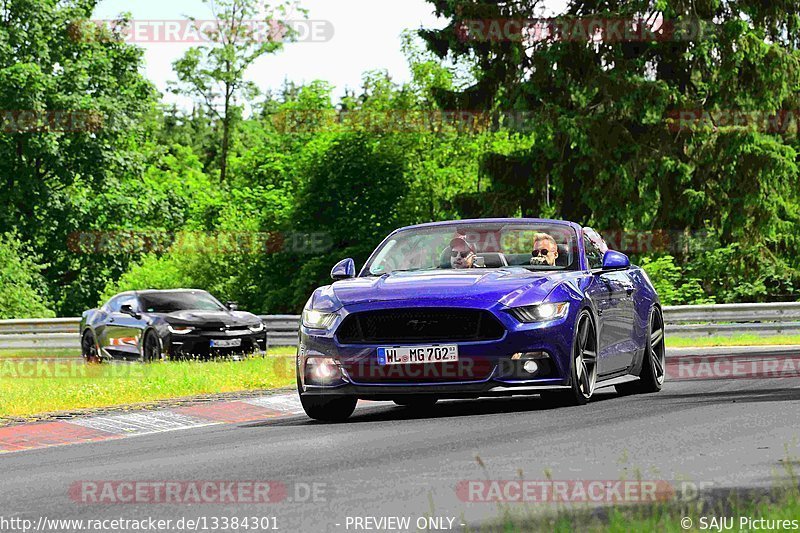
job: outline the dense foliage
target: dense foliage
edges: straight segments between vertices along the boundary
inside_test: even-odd
[[[463,21],[536,17],[536,2],[435,0],[430,5],[451,22],[445,29],[405,35],[402,43],[414,78],[398,85],[384,72],[366,72],[360,89],[336,100],[331,86],[322,80],[251,98],[252,114],[229,121],[204,95],[191,112],[158,106],[159,95],[141,72],[142,50],[98,29],[87,32],[80,21],[91,18],[97,0],[7,0],[0,9],[0,110],[83,112],[102,119],[91,128],[18,130],[18,116],[4,112],[0,141],[0,167],[5,185],[0,191],[0,316],[73,316],[120,289],[199,286],[260,313],[297,312],[337,260],[350,256],[361,263],[388,231],[401,224],[483,215],[560,217],[591,225],[601,231],[671,236],[669,246],[626,249],[647,269],[667,304],[748,301],[797,300],[800,289],[800,167],[797,130],[767,131],[752,124],[674,129],[667,118],[684,109],[739,110],[767,113],[800,109],[799,7],[791,3],[716,0],[698,5],[675,1],[568,2],[566,15],[632,17],[645,13],[676,20],[691,16],[715,22],[715,29],[700,40],[596,43],[551,39],[523,41],[463,38]],[[190,51],[176,76],[186,82],[204,58]],[[453,118],[447,111],[469,111],[464,120]],[[227,161],[225,181],[220,182],[221,160]]]

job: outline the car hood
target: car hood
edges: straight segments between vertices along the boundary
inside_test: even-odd
[[[162,315],[167,322],[214,325],[225,326],[242,326],[251,325],[260,321],[258,317],[248,312],[236,311],[217,311],[195,310],[183,310]]]
[[[478,306],[500,304],[510,306],[541,302],[556,286],[574,276],[575,272],[532,272],[523,268],[485,269],[435,271],[397,272],[377,277],[364,277],[336,282],[331,286],[337,300],[344,306],[362,303],[400,301],[429,302],[434,301],[446,304],[450,301],[452,305],[467,304]],[[325,293],[331,293],[329,288]]]

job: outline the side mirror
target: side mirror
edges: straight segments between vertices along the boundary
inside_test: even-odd
[[[226,306],[229,310],[234,311],[238,310],[238,303],[234,301],[228,301],[227,303],[226,301]]]
[[[331,271],[331,278],[334,280],[340,280],[352,278],[356,276],[355,264],[353,259],[347,258],[336,264]]]
[[[605,271],[623,270],[630,267],[630,259],[624,254],[613,250],[609,250],[603,255],[602,268]]]
[[[129,304],[125,304],[120,307],[120,313],[126,314],[132,316],[132,317],[137,319],[141,318],[141,315],[133,310],[132,306]]]

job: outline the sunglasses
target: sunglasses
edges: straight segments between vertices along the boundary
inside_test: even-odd
[[[462,258],[466,258],[473,252],[469,251],[463,251],[459,252],[459,251],[455,250],[451,251],[451,258],[455,258],[459,256]]]
[[[537,250],[533,250],[532,252],[532,256],[536,257],[537,256],[546,256],[551,253],[551,251],[547,249],[541,249]]]

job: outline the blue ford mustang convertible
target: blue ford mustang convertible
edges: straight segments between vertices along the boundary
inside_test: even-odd
[[[387,400],[411,408],[431,406],[439,399],[525,394],[538,394],[559,405],[584,405],[598,388],[614,386],[622,394],[660,391],[665,375],[664,323],[659,298],[645,272],[621,253],[609,250],[596,231],[571,222],[537,219],[483,219],[424,224],[395,230],[378,246],[359,273],[352,259],[341,260],[331,272],[334,283],[314,290],[303,311],[297,362],[297,382],[302,406],[310,418],[327,421],[342,421],[351,415],[358,399]]]

